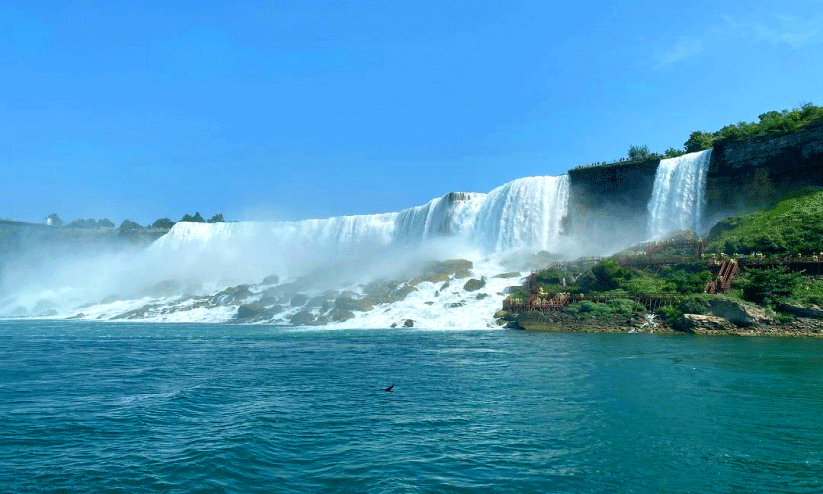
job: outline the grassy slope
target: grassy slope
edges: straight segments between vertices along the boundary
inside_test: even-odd
[[[803,189],[796,192],[791,196],[775,203],[770,209],[741,216],[731,217],[718,223],[709,234],[708,251],[716,253],[723,252],[730,254],[736,253],[749,254],[753,251],[770,255],[811,254],[823,251],[823,189]]]

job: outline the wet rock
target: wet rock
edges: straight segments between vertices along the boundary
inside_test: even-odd
[[[301,311],[289,317],[291,324],[299,326],[302,325],[311,325],[315,322],[316,318],[313,314],[307,311]]]
[[[521,276],[520,272],[515,271],[513,272],[502,273],[492,276],[495,278],[500,278],[504,279],[517,278]]]
[[[112,317],[113,320],[132,319],[137,319],[144,318],[151,311],[159,309],[161,306],[158,304],[149,304],[144,306],[137,309],[120,314]]]
[[[440,287],[438,291],[442,292],[443,291],[450,287],[450,283],[449,281],[445,281]]]
[[[414,325],[414,321],[411,319],[406,319],[403,324],[404,327],[409,328],[413,327]]]
[[[485,280],[481,279],[470,279],[464,284],[463,289],[467,291],[475,291],[483,288],[486,284]]]
[[[234,319],[239,320],[268,319],[274,315],[275,311],[270,308],[267,308],[258,302],[240,305]]]
[[[106,297],[100,301],[100,304],[107,304],[119,301],[124,300],[122,296],[116,295],[111,295]]]
[[[332,321],[338,322],[342,322],[346,321],[355,317],[354,312],[344,309],[336,308],[330,312],[329,316]]]
[[[482,300],[490,296],[486,293],[480,293],[476,295],[476,299],[478,300]]]
[[[395,328],[397,327],[397,323],[392,323],[390,326],[390,328]]]
[[[367,300],[363,299],[358,300],[347,296],[340,296],[335,301],[335,308],[338,309],[353,311],[368,311],[373,309],[373,305]]]
[[[219,292],[212,297],[211,303],[215,305],[231,305],[238,304],[252,295],[249,289],[249,285],[239,285],[227,288],[223,291]]]
[[[27,309],[23,306],[17,306],[11,313],[11,315],[15,317],[19,317],[26,316],[28,313]]]
[[[461,301],[459,302],[452,303],[447,305],[447,308],[458,308],[466,306],[464,301]]]
[[[523,286],[515,285],[517,286],[510,286],[506,287],[503,291],[503,294],[512,294],[525,289]]]
[[[309,298],[307,295],[301,294],[296,294],[291,297],[290,302],[290,306],[295,307],[302,306],[308,302]]]
[[[263,285],[277,285],[279,282],[279,277],[276,275],[270,275],[268,276],[267,276],[262,280],[260,284]]]
[[[80,319],[85,317],[85,314],[83,313],[79,313],[75,315],[67,318],[68,319]]]

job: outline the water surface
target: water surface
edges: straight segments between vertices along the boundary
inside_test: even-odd
[[[77,321],[0,321],[0,492],[428,492],[485,490],[499,492],[823,492],[823,340],[638,335],[544,334],[509,331],[334,330],[222,325],[98,323]],[[395,383],[393,394],[378,390]]]

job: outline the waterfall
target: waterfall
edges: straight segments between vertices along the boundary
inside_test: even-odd
[[[688,154],[675,158],[661,160],[656,173],[652,195],[648,205],[648,237],[654,239],[662,238],[671,231],[688,229],[699,233],[702,228],[702,219],[705,203],[706,178],[712,149]]]
[[[483,205],[478,212],[474,232],[474,239],[489,251],[500,251],[519,248],[531,248],[537,250],[551,250],[556,248],[562,228],[562,220],[567,212],[569,189],[569,178],[567,174],[559,177],[532,177],[522,178],[508,183],[491,191]]]
[[[556,248],[561,229],[561,222],[567,211],[569,188],[568,174],[558,177],[529,177],[516,180],[495,189],[488,194],[455,192],[432,200],[426,204],[396,212],[370,215],[346,216],[288,222],[257,223],[253,222],[205,224],[201,223],[176,223],[168,234],[156,241],[150,248],[158,250],[190,249],[211,244],[233,244],[251,242],[264,246],[279,254],[296,249],[343,253],[358,249],[418,243],[435,238],[451,238],[463,240],[489,253],[518,248],[530,248],[548,250]]]

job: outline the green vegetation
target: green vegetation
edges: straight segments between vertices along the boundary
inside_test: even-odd
[[[796,191],[789,197],[775,203],[771,209],[741,216],[727,218],[710,230],[707,252],[732,254],[737,253],[747,254],[758,252],[768,255],[778,255],[815,254],[823,251],[823,190],[809,188]]]
[[[566,312],[578,318],[604,318],[616,316],[630,316],[637,313],[643,313],[646,309],[640,304],[632,300],[624,299],[616,299],[602,303],[594,302],[585,300],[571,304],[566,308]]]
[[[152,228],[157,229],[168,229],[172,228],[175,222],[166,217],[156,220],[151,226]]]
[[[743,298],[756,304],[773,307],[786,302],[795,297],[796,290],[802,275],[798,273],[789,273],[783,268],[764,270],[754,270],[749,272],[746,277],[742,279],[743,287]]]
[[[115,227],[114,223],[109,220],[105,218],[98,221],[90,218],[88,219],[77,219],[66,225],[71,228],[84,229],[111,228]]]
[[[653,155],[649,150],[648,146],[644,145],[640,146],[632,145],[629,149],[628,153],[628,157],[630,161],[637,161],[649,158]]]
[[[771,111],[759,115],[759,121],[750,123],[744,122],[726,126],[715,132],[694,131],[684,145],[687,152],[694,152],[710,148],[719,142],[732,142],[765,135],[774,135],[795,132],[812,122],[823,119],[823,107],[807,103],[793,110]]]

